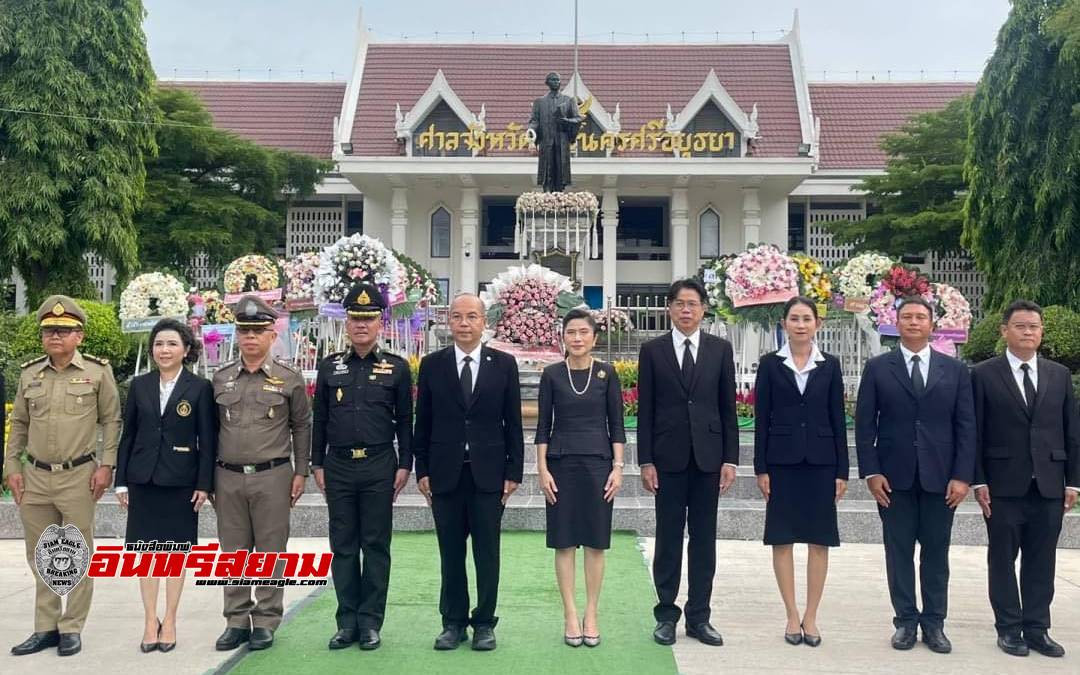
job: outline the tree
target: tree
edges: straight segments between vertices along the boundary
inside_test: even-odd
[[[220,265],[249,252],[269,252],[282,238],[288,197],[300,199],[312,193],[322,174],[332,168],[332,163],[307,156],[263,147],[224,130],[213,128],[211,116],[195,95],[179,89],[159,88],[154,97],[164,123],[157,130],[158,156],[147,161],[147,196],[136,218],[139,236],[140,259],[144,267],[171,268],[186,273],[194,256],[206,252],[212,265]]]
[[[154,78],[141,25],[144,14],[141,0],[69,0],[45,3],[35,0],[4,0],[0,18],[0,276],[13,266],[27,283],[29,304],[34,307],[47,292],[60,290],[73,296],[96,296],[89,282],[84,253],[99,253],[123,275],[137,265],[135,229],[132,218],[144,194],[144,156],[154,153],[152,91]]]
[[[988,291],[984,306],[995,309],[1020,296],[1048,305],[1058,304],[1080,308],[1080,197],[1080,0],[1014,0],[1013,8],[999,34],[997,48],[974,95],[965,172],[969,184],[963,240],[988,278]]]
[[[880,144],[888,156],[885,175],[867,177],[855,189],[867,191],[867,200],[880,206],[881,212],[868,216],[865,220],[834,223],[829,227],[838,242],[854,244],[857,251],[881,251],[895,256],[920,253],[927,250],[943,252],[959,250],[963,221],[963,193],[967,187],[963,177],[963,163],[966,151],[967,121],[970,98],[965,96],[952,101],[944,109],[917,115],[896,133],[885,136]]]

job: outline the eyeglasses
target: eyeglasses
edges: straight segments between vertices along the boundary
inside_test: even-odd
[[[1034,332],[1041,330],[1043,328],[1043,324],[1039,323],[1010,323],[1008,327],[1023,332],[1029,331]]]
[[[236,329],[239,334],[263,335],[268,329],[265,327],[244,327]]]
[[[671,303],[672,307],[679,310],[686,309],[696,310],[702,307],[702,303],[695,301],[688,301],[676,300]]]
[[[42,328],[39,334],[43,337],[57,337],[65,339],[80,329],[68,327],[61,328]]]

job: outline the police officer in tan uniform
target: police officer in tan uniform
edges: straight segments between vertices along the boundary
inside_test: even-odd
[[[243,549],[271,552],[285,552],[289,533],[290,511],[302,494],[309,469],[311,430],[311,410],[302,374],[291,366],[271,359],[270,352],[277,335],[273,327],[278,314],[256,295],[246,295],[235,306],[236,339],[242,358],[221,366],[212,379],[219,416],[218,456],[214,484],[219,540],[223,551]],[[247,641],[251,650],[270,648],[283,614],[283,589],[279,587],[256,587],[253,603],[249,587],[235,586],[224,589],[224,614],[228,625],[215,644],[218,651],[232,650]]]
[[[84,576],[66,596],[66,605],[38,574],[35,563],[35,548],[42,534],[51,524],[76,526],[86,541],[88,554],[93,551],[93,527],[96,502],[111,484],[121,426],[119,399],[113,373],[107,361],[77,351],[84,337],[85,313],[72,298],[56,294],[46,299],[37,312],[45,355],[23,364],[12,414],[10,440],[5,454],[4,474],[19,510],[24,532],[27,559],[36,579],[35,632],[25,641],[11,649],[13,655],[27,655],[55,646],[62,657],[81,651],[80,635],[90,608],[93,589],[92,579]],[[99,424],[103,431],[101,454],[97,455],[97,431]],[[25,450],[27,463],[20,461]]]

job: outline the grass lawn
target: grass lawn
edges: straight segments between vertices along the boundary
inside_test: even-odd
[[[231,672],[244,674],[297,673],[422,673],[426,674],[479,673],[621,673],[676,674],[672,648],[656,645],[650,637],[654,624],[651,610],[655,600],[648,571],[632,534],[615,533],[608,553],[600,616],[603,642],[598,648],[564,646],[562,612],[553,569],[553,552],[545,548],[543,532],[504,532],[502,542],[502,568],[497,629],[498,648],[493,652],[473,652],[467,643],[454,652],[437,652],[431,647],[442,626],[438,612],[439,562],[435,535],[428,533],[394,533],[391,585],[381,648],[365,653],[354,647],[331,653],[325,645],[336,629],[334,618],[336,600],[332,587],[292,616],[277,632],[273,649],[248,654]],[[584,581],[580,552],[578,556],[579,612],[584,608]]]

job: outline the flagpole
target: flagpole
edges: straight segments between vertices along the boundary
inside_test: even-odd
[[[576,83],[577,85],[578,69],[578,0],[574,0],[574,48],[573,52],[574,60],[574,80],[572,94],[576,106],[578,101]]]

